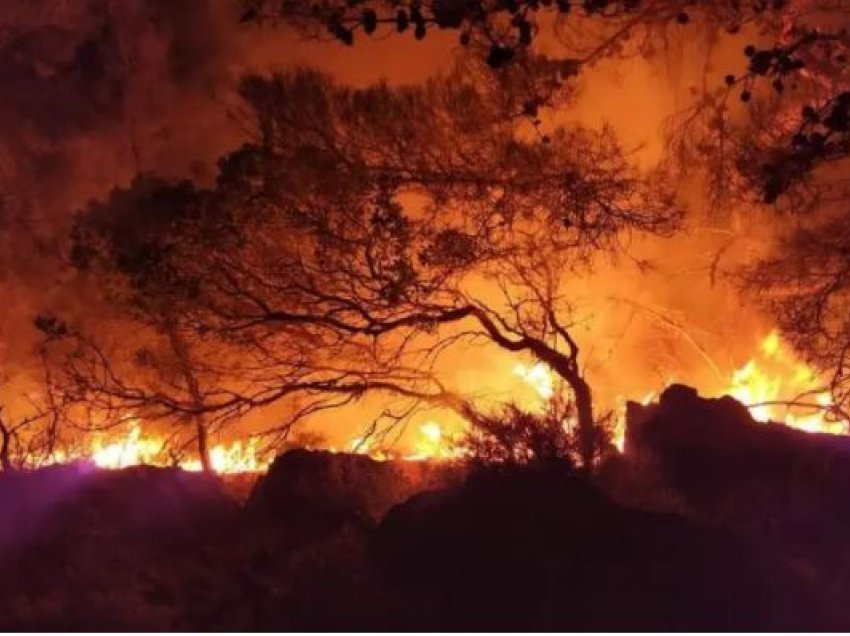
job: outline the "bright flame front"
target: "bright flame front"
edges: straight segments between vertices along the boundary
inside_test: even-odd
[[[794,352],[782,342],[777,331],[772,331],[762,341],[757,354],[734,372],[724,392],[747,405],[755,420],[779,422],[800,430],[836,434],[848,434],[847,422],[830,417],[830,408],[833,404],[831,395],[823,386],[816,373],[807,365],[799,361]]]
[[[848,423],[830,417],[831,395],[822,389],[818,378],[811,368],[801,362],[790,348],[782,342],[777,332],[773,331],[764,338],[753,357],[732,373],[721,394],[729,395],[745,404],[755,420],[779,422],[803,431],[848,434]],[[88,448],[74,456],[88,458],[99,467],[113,469],[142,464],[165,466],[176,465],[188,471],[200,471],[202,467],[199,459],[168,460],[166,453],[167,441],[164,437],[144,432],[141,421],[130,417],[124,435],[94,436]],[[396,459],[415,460],[459,458],[459,451],[454,438],[440,422],[432,420],[420,424],[414,431],[408,453],[395,453],[376,446],[371,438],[354,438],[348,445],[347,451],[365,454],[379,460]],[[263,453],[256,438],[216,444],[209,449],[212,469],[219,473],[262,472],[268,468],[271,457]],[[556,394],[558,384],[553,373],[545,364],[537,363],[532,365],[516,364],[511,375],[520,381],[520,385],[531,389],[531,397],[524,396],[522,407],[535,412],[544,410]],[[616,399],[616,415],[613,419],[612,441],[622,452],[625,428],[624,412],[625,395]],[[637,399],[646,405],[657,397],[657,392],[650,391]],[[73,458],[57,452],[51,461],[60,462]]]
[[[170,466],[175,465],[187,471],[202,471],[202,464],[199,458],[189,458],[169,461],[166,454],[167,442],[165,438],[144,432],[140,421],[136,418],[128,418],[126,434],[120,436],[110,435],[105,440],[102,434],[93,438],[88,449],[80,452],[79,456],[90,460],[99,467],[107,469],[118,469],[136,465]],[[245,442],[237,440],[227,444],[219,443],[210,447],[209,452],[212,469],[219,474],[255,472],[262,472],[268,469],[271,460],[261,451],[257,438],[251,438]],[[53,456],[53,461],[58,463],[70,459],[63,453]]]

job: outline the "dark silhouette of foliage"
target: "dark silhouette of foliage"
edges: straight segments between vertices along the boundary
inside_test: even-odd
[[[186,320],[193,298],[199,293],[203,272],[175,266],[177,253],[188,262],[196,248],[207,249],[213,242],[223,249],[234,232],[232,220],[217,213],[221,210],[210,203],[208,194],[188,182],[170,183],[149,175],[140,175],[129,188],[114,190],[106,201],[94,203],[78,214],[71,236],[71,261],[75,268],[97,285],[112,308],[118,310],[117,322],[124,328],[135,328],[135,337],[123,341],[121,346],[108,351],[95,339],[79,333],[70,334],[66,325],[59,335],[51,322],[42,327],[52,335],[67,336],[76,344],[70,348],[64,375],[75,391],[81,392],[117,425],[128,415],[155,420],[166,418],[183,428],[188,424],[194,432],[193,439],[205,470],[211,470],[208,438],[211,430],[219,429],[227,422],[203,416],[211,397],[222,392],[232,377],[224,360],[229,350],[220,343],[210,347],[194,324]],[[186,445],[179,435],[175,443]]]
[[[443,480],[434,468],[335,454],[294,452],[279,458],[274,474],[259,480],[256,498],[240,506],[228,496],[229,480],[148,466],[101,472],[84,466],[62,466],[0,476],[0,544],[4,549],[4,576],[0,580],[0,626],[9,630],[258,630],[280,631],[555,630],[840,629],[848,624],[844,605],[836,603],[841,620],[829,623],[821,586],[801,583],[756,541],[748,544],[673,514],[659,514],[616,504],[562,462],[490,467],[469,477]],[[376,515],[336,515],[342,523],[311,533],[318,519],[333,521],[330,512],[344,504]]]
[[[806,193],[818,169],[845,159],[850,151],[848,127],[849,86],[846,73],[850,39],[844,26],[850,7],[846,2],[791,0],[774,4],[761,2],[763,14],[746,32],[750,40],[741,49],[746,65],[742,73],[725,75],[722,85],[708,87],[675,125],[674,146],[687,152],[682,163],[691,163],[694,159],[708,165],[711,192],[718,201],[731,194],[764,203],[799,209],[813,197]]]
[[[593,397],[579,365],[579,347],[569,331],[573,309],[561,284],[569,273],[590,266],[597,253],[615,251],[625,231],[665,233],[675,225],[679,213],[663,191],[647,187],[630,167],[609,132],[561,128],[551,130],[551,144],[521,133],[505,114],[522,108],[523,93],[534,79],[522,74],[482,75],[467,67],[416,88],[391,89],[383,84],[360,91],[338,86],[320,74],[302,71],[267,78],[247,77],[241,89],[254,117],[257,139],[223,159],[215,188],[196,192],[197,201],[166,214],[165,232],[141,233],[109,258],[132,267],[153,268],[136,286],[156,283],[156,298],[180,333],[203,333],[205,342],[234,348],[226,367],[240,385],[207,392],[208,400],[192,402],[157,391],[153,403],[183,415],[198,412],[233,418],[247,410],[300,395],[309,401],[298,415],[349,403],[369,391],[384,391],[410,401],[426,400],[468,414],[471,403],[447,389],[432,371],[436,358],[463,340],[482,339],[509,351],[529,354],[548,364],[571,387],[584,440],[582,459],[589,466],[595,453]],[[477,295],[464,284],[472,274],[488,277],[499,301]],[[166,185],[163,192],[143,196],[156,201],[175,187]],[[97,226],[101,208],[95,206],[88,222]],[[112,202],[120,202],[136,194],[116,192]],[[176,186],[179,201],[190,190]],[[122,236],[120,228],[100,236]],[[287,430],[289,421],[269,430]],[[156,249],[147,249],[153,235]]]
[[[67,424],[69,413],[77,401],[75,396],[67,393],[57,382],[49,361],[46,347],[41,345],[37,353],[38,367],[34,369],[17,369],[16,373],[0,378],[0,462],[0,469],[7,471],[35,468],[50,462],[67,450],[62,428]],[[47,333],[48,339],[65,337],[67,328],[59,321],[49,316],[39,316],[36,320],[37,328]]]
[[[760,550],[704,527],[690,533],[680,516],[620,507],[574,473],[566,463],[554,461],[523,466],[501,465],[474,472],[461,486],[422,494],[391,510],[380,526],[372,548],[382,571],[396,590],[409,593],[418,602],[399,617],[399,629],[454,629],[464,631],[494,631],[516,629],[612,630],[636,628],[664,631],[684,629],[719,629],[796,624],[804,616],[813,623],[824,607],[810,598],[800,603],[800,586],[790,584],[779,568],[768,568]]]
[[[768,13],[781,11],[786,2],[739,2],[735,0],[468,0],[334,0],[322,2],[291,0],[281,3],[262,0],[246,0],[242,23],[267,22],[292,25],[313,37],[331,37],[349,46],[355,44],[359,31],[367,36],[386,33],[404,34],[411,30],[415,39],[422,40],[432,29],[457,31],[460,44],[473,50],[491,69],[499,70],[524,57],[542,30],[549,29],[559,37],[573,29],[572,37],[562,39],[567,46],[589,45],[581,39],[591,37],[590,53],[584,59],[589,60],[642,31],[672,26],[685,27],[695,17],[722,25],[728,32],[737,32],[743,25]],[[602,34],[593,33],[593,27],[602,26]]]
[[[788,107],[765,128],[780,128],[786,133],[772,138],[755,157],[747,156],[739,162],[744,178],[765,203],[772,203],[801,181],[818,165],[846,157],[850,151],[847,108],[849,87],[842,73],[848,57],[848,34],[843,26],[849,7],[844,3],[802,0],[765,0],[742,2],[735,0],[605,0],[429,0],[369,0],[312,2],[308,0],[289,0],[283,3],[247,0],[242,22],[271,22],[294,27],[311,37],[329,36],[351,46],[360,32],[367,36],[393,32],[405,33],[411,26],[415,37],[422,40],[431,29],[459,31],[459,42],[486,63],[495,72],[517,64],[523,68],[534,55],[532,45],[541,31],[550,30],[560,44],[573,74],[596,59],[626,51],[638,55],[672,28],[693,29],[697,25],[730,35],[752,32],[753,40],[742,49],[748,66],[742,75],[726,75],[725,86],[747,105],[766,97],[780,98]],[[799,85],[819,86],[814,95],[799,91]],[[756,110],[750,116],[756,121],[764,114]],[[646,42],[645,48],[634,42]]]
[[[582,463],[582,441],[577,424],[577,412],[571,398],[560,392],[551,398],[542,412],[528,412],[512,402],[493,413],[482,413],[470,418],[470,427],[457,444],[464,454],[477,462],[523,464],[559,460],[575,464]],[[597,422],[596,427],[595,453],[600,456],[611,447],[608,432],[603,422]]]
[[[765,148],[764,157],[754,176],[764,202],[771,204],[796,185],[806,180],[817,166],[845,158],[850,154],[850,117],[850,89],[842,69],[846,64],[850,42],[846,30],[832,27],[825,29],[811,26],[802,21],[791,26],[781,41],[769,48],[746,47],[745,54],[749,59],[747,75],[735,81],[747,87],[740,94],[742,101],[749,102],[755,86],[765,86],[783,106],[775,123],[784,131],[775,142]],[[789,86],[795,89],[797,96],[786,95]]]
[[[530,463],[538,460],[561,459],[569,459],[572,450],[567,430],[567,422],[557,413],[549,411],[541,415],[530,413],[513,404],[509,404],[496,413],[484,415],[476,418],[472,426],[460,443],[461,448],[477,460],[484,462]]]

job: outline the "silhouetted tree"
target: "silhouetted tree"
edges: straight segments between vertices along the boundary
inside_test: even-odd
[[[521,59],[541,32],[548,31],[579,62],[590,61],[619,49],[626,40],[639,41],[653,37],[671,25],[680,28],[692,22],[710,22],[734,33],[753,20],[770,17],[785,8],[786,1],[742,2],[734,0],[373,0],[287,1],[245,0],[242,23],[269,22],[293,26],[309,36],[334,38],[346,45],[354,45],[360,35],[382,37],[390,33],[407,34],[420,41],[434,29],[458,32],[459,44],[474,49],[492,69],[502,68]]]
[[[748,187],[756,189],[762,200],[772,204],[819,165],[845,158],[849,154],[850,89],[845,72],[850,37],[845,26],[850,7],[845,1],[811,0],[763,0],[744,2],[736,0],[426,0],[333,0],[319,3],[308,0],[277,2],[246,0],[243,22],[268,22],[293,27],[310,37],[327,37],[352,46],[359,37],[409,33],[421,40],[433,29],[459,32],[459,42],[495,71],[517,65],[534,75],[540,69],[527,67],[537,54],[533,45],[543,32],[558,44],[560,69],[547,77],[557,82],[579,72],[583,66],[607,56],[650,54],[673,33],[710,32],[712,40],[744,33],[749,41],[741,49],[747,66],[742,73],[728,73],[720,86],[709,86],[694,106],[711,114],[705,120],[708,130],[701,147],[725,145],[724,161],[730,161]],[[736,139],[728,97],[754,106],[744,118],[763,133],[753,138],[751,126]],[[545,90],[535,97],[541,105],[549,101]],[[718,188],[729,175],[718,177]]]
[[[221,361],[227,350],[220,342],[211,347],[186,318],[186,303],[192,296],[197,282],[169,271],[167,263],[171,253],[178,248],[186,255],[194,243],[208,245],[229,234],[229,228],[209,213],[204,194],[187,182],[172,184],[147,176],[140,176],[128,189],[116,189],[106,201],[92,204],[79,214],[73,228],[71,256],[74,266],[102,290],[105,299],[116,313],[117,328],[134,332],[109,348],[95,338],[76,333],[66,369],[68,379],[105,413],[115,414],[113,421],[122,422],[126,413],[155,419],[167,417],[193,425],[196,448],[204,470],[211,470],[208,437],[211,424],[204,412],[211,395],[225,391],[228,366]]]
[[[741,45],[744,67],[742,71],[730,73],[698,94],[693,105],[675,119],[673,141],[683,164],[708,166],[713,194],[744,196],[770,205],[786,198],[793,209],[808,204],[812,198],[806,188],[817,169],[847,158],[850,147],[848,116],[850,105],[850,85],[846,71],[850,42],[845,24],[850,13],[850,3],[815,0],[788,0],[777,3],[751,3],[762,7],[764,13],[743,31],[746,36]]]
[[[62,429],[67,423],[69,413],[76,403],[73,395],[66,393],[57,383],[47,357],[46,347],[40,346],[36,357],[38,361],[37,368],[29,369],[19,368],[3,378],[0,387],[0,466],[4,471],[37,467],[62,458],[66,449],[62,439]],[[60,328],[57,324],[47,321],[44,316],[37,320],[39,330],[48,330]]]
[[[650,187],[629,166],[609,132],[553,128],[548,143],[504,117],[519,98],[504,84],[511,76],[470,79],[462,69],[416,88],[392,89],[383,85],[359,91],[341,87],[320,74],[302,71],[268,78],[248,77],[242,87],[257,133],[255,141],[224,159],[215,190],[199,194],[209,205],[205,231],[180,222],[168,224],[169,248],[155,266],[175,283],[157,301],[182,310],[180,319],[241,349],[252,363],[235,365],[252,391],[222,394],[205,405],[207,413],[252,408],[300,393],[315,397],[314,409],[345,403],[369,391],[385,391],[413,400],[429,400],[469,415],[472,403],[445,387],[432,371],[435,359],[460,342],[483,339],[507,351],[530,354],[559,374],[571,391],[582,442],[580,455],[586,467],[592,464],[597,436],[591,390],[579,362],[579,345],[569,331],[575,314],[564,286],[569,276],[591,266],[597,254],[615,251],[626,232],[667,232],[679,216],[671,201]],[[327,403],[328,395],[340,395],[340,402]]]
[[[786,336],[817,370],[825,372],[834,401],[827,413],[842,420],[847,418],[848,378],[845,357],[850,331],[845,316],[849,305],[845,282],[850,242],[845,231],[847,196],[844,174],[850,149],[850,78],[847,73],[850,38],[846,27],[850,6],[847,2],[798,1],[784,3],[781,21],[743,47],[747,63],[744,74],[726,76],[726,88],[717,90],[687,115],[687,125],[678,130],[680,147],[692,152],[690,166],[706,160],[715,174],[712,190],[733,191],[735,204],[743,197],[776,206],[784,214],[776,219],[779,238],[768,254],[743,273],[743,290],[748,296],[757,298],[776,320]],[[801,395],[796,401],[817,407],[812,395]]]

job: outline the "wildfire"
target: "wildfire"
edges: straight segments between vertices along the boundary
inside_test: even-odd
[[[210,450],[210,460],[213,470],[218,473],[231,473],[264,472],[268,469],[270,462],[268,458],[263,456],[258,447],[258,442],[257,438],[251,438],[244,444],[237,440],[228,445],[220,444],[213,446]],[[200,460],[190,460],[179,464],[184,470],[195,471],[202,471],[202,466]]]
[[[164,452],[167,446],[166,439],[155,434],[145,433],[139,420],[130,417],[125,434],[116,437],[113,432],[106,440],[101,435],[93,438],[88,448],[70,457],[63,453],[54,454],[53,461],[59,463],[75,458],[86,458],[99,467],[106,469],[118,469],[136,465],[171,466],[176,465],[184,470],[198,472],[202,470],[201,459],[189,458],[174,461]],[[237,441],[228,444],[220,443],[211,447],[209,453],[213,471],[222,474],[266,471],[271,461],[261,450],[256,439],[252,438],[245,442]]]
[[[440,424],[434,421],[429,421],[419,426],[419,434],[412,454],[405,456],[404,459],[412,460],[435,459],[452,459],[458,457],[458,451],[452,441],[451,436],[446,434]]]
[[[792,350],[784,344],[776,331],[771,331],[761,342],[755,355],[743,365],[732,372],[721,394],[729,395],[746,405],[756,420],[779,422],[803,431],[848,434],[848,423],[826,417],[832,403],[829,393],[822,389],[816,373],[798,359]],[[131,417],[123,434],[116,436],[114,431],[105,436],[94,436],[87,448],[71,457],[58,452],[51,461],[60,462],[74,458],[85,457],[101,468],[115,469],[142,464],[161,466],[176,465],[188,471],[202,471],[201,461],[196,458],[172,459],[166,453],[167,441],[164,437],[144,431],[141,421]],[[458,457],[458,450],[453,437],[440,422],[429,420],[415,428],[408,453],[398,453],[381,447],[370,437],[356,437],[348,444],[347,451],[366,454],[377,460],[400,459],[414,461],[432,459],[453,459]],[[221,474],[265,471],[270,463],[270,456],[264,454],[256,437],[249,440],[215,444],[209,449],[212,469]],[[533,411],[543,410],[555,394],[557,382],[552,372],[545,364],[516,364],[511,374],[533,391],[533,398],[523,400],[523,407]],[[616,399],[612,436],[613,443],[622,451],[625,428],[624,412],[625,395]],[[658,396],[654,390],[638,399],[646,405]],[[570,429],[570,423],[565,421],[565,429]]]
[[[513,368],[513,373],[520,378],[535,391],[542,398],[547,401],[554,396],[554,379],[550,370],[544,363],[538,363],[530,367],[523,364],[518,364]]]
[[[161,440],[143,436],[139,420],[132,419],[128,433],[124,438],[105,443],[100,439],[94,439],[90,453],[90,458],[98,467],[115,469],[138,464],[155,464],[163,446]]]
[[[848,434],[848,423],[827,417],[833,400],[812,368],[801,362],[794,352],[783,343],[778,332],[774,329],[760,342],[756,354],[742,366],[732,372],[726,385],[719,394],[732,396],[746,406],[755,420],[778,422],[803,431],[836,434]],[[512,372],[534,390],[540,399],[540,403],[529,407],[535,410],[544,408],[555,392],[555,380],[550,369],[541,362],[532,366],[517,364]],[[624,446],[625,426],[624,408],[626,396],[618,396],[615,401],[615,416],[612,422],[612,442],[622,452]],[[637,400],[645,405],[657,398],[657,391],[649,391]]]
[[[375,445],[370,437],[356,437],[348,444],[351,452],[368,455],[373,459],[380,461],[399,459],[409,461],[436,460],[445,460],[458,458],[460,452],[453,442],[452,436],[446,433],[443,426],[438,422],[431,420],[420,425],[417,429],[411,451],[407,453],[395,453]]]
[[[462,456],[462,451],[456,443],[454,437],[446,432],[445,427],[437,421],[430,420],[419,425],[415,432],[411,450],[407,453],[397,454],[375,445],[371,438],[355,437],[349,444],[349,451],[368,455],[376,460],[400,459],[411,461],[456,459]],[[537,363],[532,365],[518,364],[513,367],[512,375],[520,379],[522,383],[531,389],[533,394],[533,398],[523,400],[523,407],[532,410],[542,410],[555,394],[555,379],[548,366],[542,363]]]
[[[776,331],[772,331],[761,341],[759,353],[734,372],[724,392],[747,405],[755,420],[781,422],[791,427],[810,432],[821,432],[835,434],[848,434],[847,422],[835,421],[827,416],[832,399],[828,391],[823,390],[823,384],[812,369],[800,361],[782,341]]]

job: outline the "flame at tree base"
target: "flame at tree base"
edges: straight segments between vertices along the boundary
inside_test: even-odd
[[[73,461],[88,461],[103,469],[119,469],[140,465],[164,467],[176,467],[191,472],[201,472],[203,468],[200,458],[168,458],[166,438],[144,432],[141,421],[136,418],[128,418],[124,434],[118,436],[114,432],[105,439],[103,435],[92,436],[88,448],[72,453],[56,451],[47,463],[57,464]],[[213,445],[209,451],[211,469],[219,474],[254,473],[265,472],[273,459],[261,450],[257,439],[251,438],[245,442],[237,440],[227,444],[221,443]]]
[[[828,391],[823,390],[816,373],[798,359],[774,331],[762,340],[757,353],[742,366],[732,372],[727,385],[720,393],[735,398],[746,406],[755,420],[778,422],[803,431],[836,434],[848,434],[848,422],[835,418],[831,409],[832,401]],[[70,455],[58,452],[51,458],[50,464],[85,459],[104,469],[118,469],[135,465],[174,466],[193,472],[202,470],[201,460],[194,458],[169,458],[166,452],[168,444],[165,438],[145,432],[139,419],[129,418],[123,435],[93,436],[87,449]],[[457,442],[457,436],[449,434],[441,423],[431,420],[419,425],[407,450],[403,452],[378,447],[371,438],[354,438],[348,446],[347,452],[365,454],[377,460],[441,461],[462,459],[464,454]],[[266,472],[274,457],[263,450],[257,437],[243,441],[214,444],[209,452],[212,469],[219,474]],[[541,362],[530,366],[517,364],[512,373],[533,396],[522,400],[522,408],[531,412],[544,412],[558,391],[558,384],[550,369]],[[623,410],[626,398],[621,396],[616,399],[619,414],[613,418],[610,431],[613,444],[622,452],[625,429]],[[651,390],[636,401],[647,404],[659,394]],[[565,434],[574,430],[574,422],[565,421]]]

